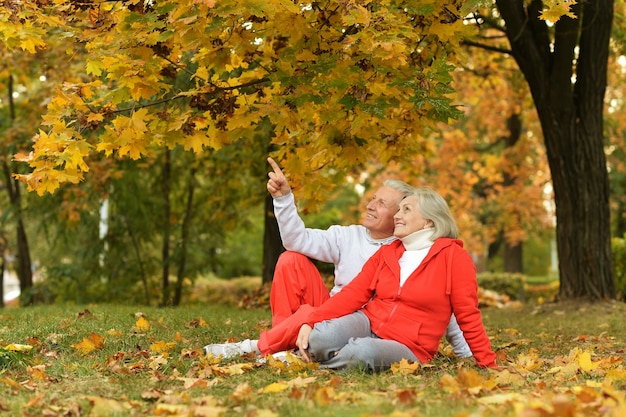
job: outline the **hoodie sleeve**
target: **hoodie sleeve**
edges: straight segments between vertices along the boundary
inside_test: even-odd
[[[339,261],[340,253],[338,245],[338,235],[341,226],[331,226],[328,230],[306,228],[304,223],[298,213],[293,193],[282,196],[273,198],[274,211],[283,245],[288,250],[297,252],[309,257],[325,262],[335,264]]]
[[[386,246],[383,246],[366,262],[361,271],[354,279],[339,292],[313,311],[309,316],[306,323],[313,327],[316,323],[350,314],[360,309],[375,295],[375,291],[377,278],[377,272],[382,261],[382,257],[381,252],[385,250]]]
[[[479,366],[484,367],[496,367],[496,356],[491,348],[491,344],[483,324],[481,314],[478,308],[477,284],[475,267],[469,254],[457,244],[452,244],[448,253],[451,267],[447,270],[451,280],[450,297],[454,315],[465,338]]]

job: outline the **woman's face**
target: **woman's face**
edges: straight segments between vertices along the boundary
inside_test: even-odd
[[[424,219],[421,213],[418,209],[418,204],[419,200],[417,196],[409,196],[402,200],[399,205],[399,210],[394,216],[394,235],[399,238],[405,237],[412,233],[433,225],[432,221]]]

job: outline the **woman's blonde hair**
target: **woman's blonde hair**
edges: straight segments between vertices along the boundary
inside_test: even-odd
[[[447,203],[443,197],[431,188],[427,186],[421,186],[419,187],[414,187],[410,195],[418,197],[417,208],[424,218],[433,222],[435,231],[431,239],[435,240],[440,237],[458,238],[458,228]]]

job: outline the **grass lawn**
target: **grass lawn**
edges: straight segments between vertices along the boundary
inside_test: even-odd
[[[213,302],[168,309],[106,305],[70,306],[62,305],[0,309],[0,415],[15,416],[326,416],[437,416],[520,416],[527,417],[626,416],[626,367],[624,363],[626,344],[626,304],[615,302],[592,304],[551,304],[483,309],[483,318],[494,347],[505,369],[498,371],[478,369],[471,360],[459,361],[450,356],[446,345],[442,344],[441,353],[432,363],[422,367],[400,364],[391,371],[373,375],[358,371],[336,371],[320,370],[294,359],[290,366],[271,360],[264,364],[249,356],[225,361],[204,357],[200,349],[207,343],[256,338],[261,330],[269,326],[270,314],[266,307],[247,309]]]

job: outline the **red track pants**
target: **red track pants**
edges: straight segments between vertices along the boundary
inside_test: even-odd
[[[258,347],[262,354],[270,354],[296,348],[295,344],[300,327],[306,320],[312,310],[330,298],[329,292],[324,283],[319,272],[313,263],[305,256],[295,252],[288,251],[281,254],[276,265],[270,296],[270,303],[272,311],[272,329],[264,331],[260,334]]]

